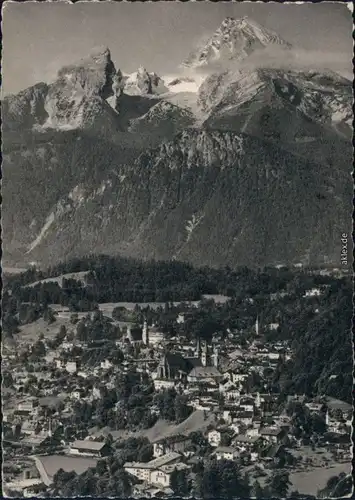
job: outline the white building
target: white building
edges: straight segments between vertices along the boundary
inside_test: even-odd
[[[107,359],[106,359],[100,363],[100,367],[103,369],[107,370],[113,367],[114,365]]]
[[[213,429],[215,430],[212,430],[208,433],[207,438],[210,445],[214,447],[218,447],[220,444],[222,436],[222,434],[219,430]]]
[[[218,447],[215,452],[217,460],[234,460],[238,457],[239,453],[234,448],[228,447]]]
[[[76,373],[78,369],[78,366],[76,361],[68,361],[65,366],[65,368],[67,372],[73,374],[71,373]]]

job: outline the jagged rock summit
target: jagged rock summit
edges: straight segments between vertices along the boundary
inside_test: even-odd
[[[165,85],[164,81],[155,73],[149,73],[144,67],[140,67],[137,72],[135,72],[125,77],[124,86],[124,92],[129,95],[145,95],[160,94],[164,93],[168,91],[168,89]]]
[[[247,17],[236,19],[227,17],[216,31],[203,47],[192,52],[182,66],[186,68],[197,68],[206,66],[210,64],[226,62],[232,60],[241,60],[247,57],[256,50],[264,48],[271,45],[275,45],[287,49],[291,48],[291,44],[284,40],[276,33],[263,27],[253,20]]]
[[[108,125],[115,120],[114,115],[118,108],[118,99],[121,94],[123,86],[121,70],[116,70],[111,58],[110,50],[104,46],[93,50],[89,56],[80,60],[75,64],[65,66],[58,71],[56,80],[51,84],[38,84],[14,96],[8,96],[4,99],[3,108],[3,121],[6,129],[14,129],[26,127],[34,127],[38,130],[44,130],[53,128],[65,130],[90,128],[98,124],[103,127],[103,121],[107,121]]]

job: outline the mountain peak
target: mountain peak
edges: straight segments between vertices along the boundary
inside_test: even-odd
[[[90,55],[91,57],[104,56],[108,58],[111,58],[111,54],[110,49],[106,46],[96,46],[91,50]]]
[[[265,28],[250,18],[246,16],[238,19],[230,17],[225,18],[219,27],[203,47],[192,52],[188,58],[182,65],[186,67],[199,67],[208,65],[212,63],[233,60],[239,61],[247,57],[256,50],[264,48],[270,45],[276,45],[285,47],[290,49],[291,45],[280,37],[277,33]]]

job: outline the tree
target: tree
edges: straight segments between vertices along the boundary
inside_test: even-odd
[[[107,446],[111,448],[113,444],[113,438],[112,434],[109,433],[106,438],[105,443]]]
[[[256,480],[252,486],[251,492],[251,496],[257,498],[262,498],[264,497],[264,493],[263,489],[260,484],[258,480]]]
[[[268,477],[267,484],[273,496],[286,498],[289,488],[292,484],[289,479],[289,474],[286,472],[277,472],[269,478]]]
[[[10,372],[8,371],[4,371],[2,374],[2,382],[4,387],[8,388],[13,386],[13,378]]]
[[[139,450],[137,456],[137,461],[140,462],[149,462],[153,457],[153,446],[150,444],[145,444],[147,445],[143,445]]]
[[[51,308],[47,307],[46,307],[44,311],[44,315],[43,317],[45,321],[49,324],[51,324],[56,321],[56,318],[54,312]]]
[[[88,330],[86,326],[84,321],[81,320],[77,325],[76,331],[77,337],[80,341],[87,341],[88,339]]]
[[[40,340],[39,340],[33,345],[32,350],[32,354],[36,357],[41,357],[45,356],[46,352],[46,349],[44,343]]]
[[[187,496],[189,493],[189,485],[187,471],[183,469],[184,470],[181,470],[175,469],[171,475],[170,480],[170,486],[172,490],[173,490],[175,494],[181,497]]]
[[[71,324],[75,325],[79,320],[78,313],[75,312],[71,314],[70,319]]]
[[[175,416],[175,420],[178,424],[179,423],[185,420],[191,413],[191,407],[187,405],[187,400],[185,396],[181,396],[177,395],[175,398],[174,404]]]

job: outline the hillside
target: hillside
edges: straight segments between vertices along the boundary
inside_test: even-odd
[[[145,258],[186,260],[199,265],[240,265],[257,266],[301,262],[313,264],[335,260],[340,254],[340,243],[336,221],[341,220],[350,233],[351,186],[347,181],[347,168],[338,168],[336,176],[332,165],[316,164],[282,150],[270,143],[242,134],[194,129],[177,135],[172,141],[162,143],[158,148],[142,153],[132,165],[116,166],[115,172],[104,177],[100,171],[101,185],[93,190],[92,179],[79,183],[69,192],[64,192],[44,222],[42,236],[30,244],[29,259],[49,263],[53,260],[86,254],[88,248],[101,252]]]

